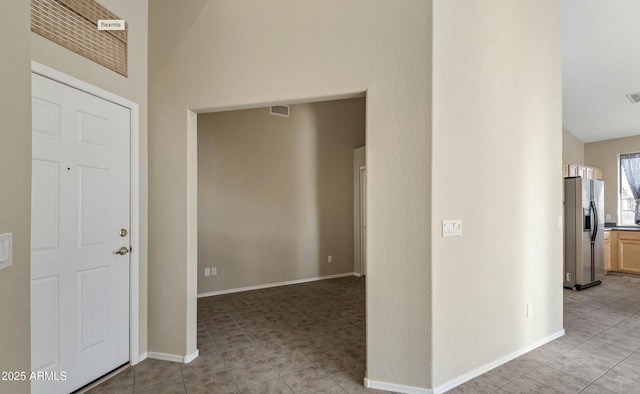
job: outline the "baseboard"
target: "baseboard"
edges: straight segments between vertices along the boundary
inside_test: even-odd
[[[307,278],[288,281],[272,283],[261,285],[251,286],[217,291],[202,293],[200,293],[196,296],[199,298],[234,293],[247,291],[282,286],[310,282],[322,280],[338,278],[350,276],[354,276],[356,274],[352,272],[336,274],[317,277]]]
[[[424,388],[402,385],[390,383],[371,380],[365,377],[364,382],[364,387],[368,388],[387,391],[399,393],[416,394],[433,394],[432,390]]]
[[[184,359],[183,363],[187,364],[196,359],[199,355],[199,349],[196,349],[195,352],[190,355],[185,356]]]
[[[491,370],[528,352],[535,349],[564,335],[566,331],[563,329],[526,347],[494,361],[452,380],[434,389],[429,389],[425,388],[402,385],[391,383],[372,380],[365,377],[364,382],[364,386],[368,388],[401,393],[414,394],[442,394],[466,382]]]
[[[361,277],[364,276],[360,273],[355,273],[354,271],[353,275],[357,277]]]
[[[474,370],[464,374],[444,384],[433,389],[433,394],[439,394],[444,393],[464,383],[489,371],[503,364],[523,355],[528,352],[537,348],[562,336],[565,335],[565,330],[563,329],[524,348],[496,360]]]
[[[148,358],[148,353],[146,352],[141,354],[140,354],[137,359],[137,361],[135,364],[131,363],[133,364],[131,365],[136,365],[145,360]]]
[[[194,353],[184,356],[163,353],[153,352],[146,352],[147,358],[152,359],[181,363],[188,363],[196,359],[199,355],[199,351],[197,348]]]

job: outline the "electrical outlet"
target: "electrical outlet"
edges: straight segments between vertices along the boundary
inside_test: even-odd
[[[204,269],[204,276],[207,277],[211,275],[211,272],[210,267],[209,269],[208,267]]]
[[[442,237],[457,236],[462,236],[462,220],[442,220]]]
[[[571,273],[567,272],[565,275],[565,281],[570,282],[571,280]]]
[[[607,221],[611,221],[611,219],[612,215],[610,214],[605,214],[605,220]]]
[[[0,269],[6,268],[12,265],[12,250],[13,248],[12,233],[8,233],[4,234],[0,234]]]
[[[330,263],[333,261],[332,256],[328,256],[328,260],[326,260]]]
[[[527,304],[527,318],[531,318],[533,314],[533,305],[531,304]]]
[[[217,274],[217,267],[212,267],[211,270],[211,274],[212,276],[216,276]]]

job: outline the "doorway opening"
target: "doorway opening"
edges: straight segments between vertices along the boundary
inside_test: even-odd
[[[360,181],[360,167],[354,175],[354,149],[366,145],[366,99],[362,96],[330,100],[282,103],[289,106],[288,116],[274,116],[270,107],[201,113],[197,115],[198,215],[198,350],[237,347],[277,346],[277,352],[287,352],[309,367],[320,368],[338,384],[339,374],[354,384],[362,385],[366,361],[365,318],[365,279],[361,277],[360,252],[356,260],[354,230],[361,225],[354,220],[364,214],[355,203],[366,183],[354,188],[354,180]],[[223,330],[218,323],[221,319],[230,323]],[[326,349],[339,349],[329,355]]]

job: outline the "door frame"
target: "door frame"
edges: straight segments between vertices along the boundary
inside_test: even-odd
[[[140,282],[139,271],[139,233],[140,199],[139,180],[140,172],[139,159],[140,155],[139,136],[139,105],[136,103],[56,70],[31,60],[31,74],[36,74],[129,109],[130,115],[131,138],[130,144],[130,240],[132,251],[129,255],[130,267],[129,317],[130,321],[129,344],[129,363],[134,365],[143,360],[139,353],[139,287]]]
[[[360,262],[360,274],[366,276],[367,260],[366,248],[367,244],[367,238],[366,231],[367,219],[366,215],[367,209],[366,203],[367,193],[366,165],[361,165],[359,168],[359,186],[360,194],[359,192],[360,207],[359,205],[360,213]]]

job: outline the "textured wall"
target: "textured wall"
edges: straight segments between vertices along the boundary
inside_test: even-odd
[[[268,108],[211,113],[198,116],[198,293],[203,293],[343,273],[353,272],[353,149],[365,143],[365,99],[359,98],[290,106],[290,118],[271,115]],[[204,267],[217,267],[217,276],[204,277]],[[326,260],[331,254],[332,262]]]
[[[233,1],[195,0],[187,2],[156,0],[150,2],[149,93],[150,119],[149,166],[149,199],[150,248],[149,299],[164,308],[156,310],[149,304],[149,349],[168,353],[188,354],[195,350],[195,307],[197,258],[193,241],[198,226],[194,209],[197,186],[193,180],[198,161],[193,146],[195,127],[190,127],[188,109],[201,111],[264,106],[263,103],[292,103],[367,92],[367,150],[369,201],[367,304],[367,376],[373,380],[423,387],[430,387],[430,308],[430,235],[431,47],[431,1],[417,0],[402,1],[366,0],[320,2],[309,0]]]
[[[30,371],[30,233],[31,167],[31,123],[30,56],[29,52],[30,10],[29,2],[21,0],[11,0],[3,4],[3,10],[0,14],[0,48],[4,54],[0,67],[0,176],[3,184],[0,188],[0,233],[13,232],[13,265],[0,271],[0,371]],[[29,393],[29,382],[0,381],[0,392],[15,393]]]
[[[585,144],[568,131],[565,129],[563,129],[562,140],[562,149],[563,163],[568,164],[585,164]]]
[[[562,151],[560,2],[519,0],[499,1],[442,0],[434,2],[433,97],[433,211],[433,365],[434,387],[440,387],[476,369],[513,354],[562,330],[562,230],[558,228],[558,219],[562,214],[562,184],[561,177]],[[441,221],[445,219],[463,219],[462,237],[441,237]],[[533,318],[526,319],[526,306],[533,303]]]

